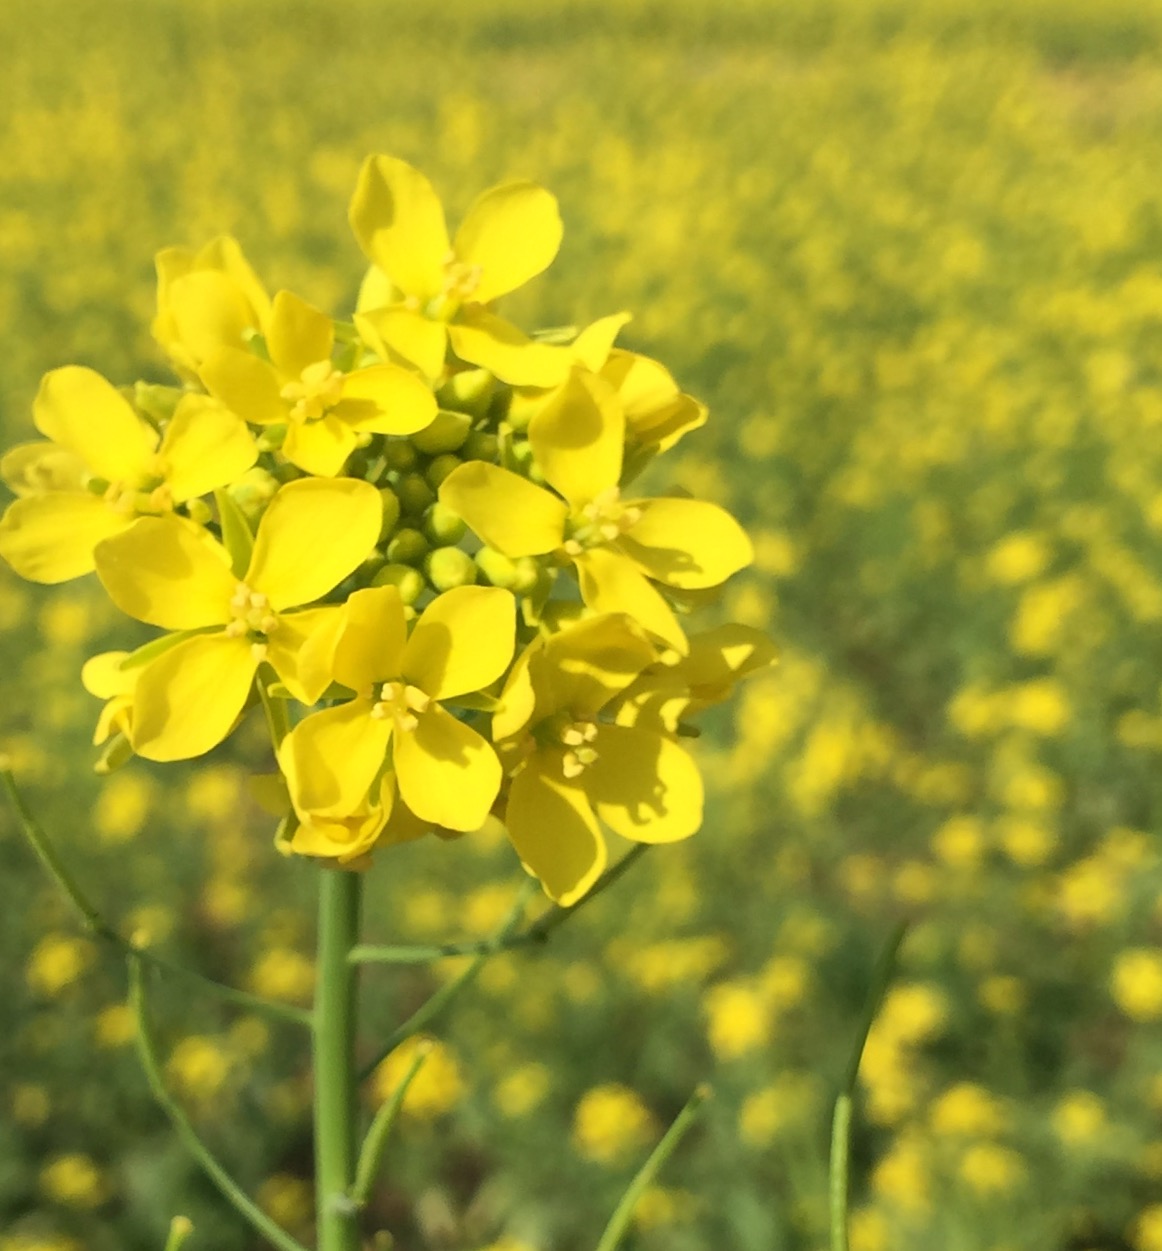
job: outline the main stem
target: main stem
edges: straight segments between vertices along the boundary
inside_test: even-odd
[[[356,1170],[357,1086],[355,1056],[358,969],[347,958],[359,940],[362,873],[328,869],[320,871],[317,984],[314,1012],[315,1136],[318,1251],[360,1251],[357,1208],[349,1196]]]

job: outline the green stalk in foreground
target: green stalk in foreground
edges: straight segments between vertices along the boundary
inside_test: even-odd
[[[319,872],[319,915],[317,981],[314,1015],[315,1135],[318,1251],[361,1251],[357,1206],[350,1197],[356,1171],[357,1084],[355,1066],[358,968],[349,962],[349,955],[359,939],[362,873],[325,868]]]

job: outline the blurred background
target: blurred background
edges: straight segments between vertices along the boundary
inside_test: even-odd
[[[284,286],[337,313],[349,310],[364,265],[344,220],[359,161],[371,151],[401,155],[430,174],[456,220],[478,191],[505,177],[532,177],[559,195],[567,233],[558,263],[504,306],[524,326],[580,323],[625,308],[635,313],[621,344],[663,360],[712,417],[659,466],[657,477],[730,505],[752,530],[758,561],[726,591],[720,612],[773,632],[783,661],[713,720],[700,755],[713,795],[705,828],[691,843],[655,852],[538,953],[499,957],[436,1031],[441,1044],[416,1084],[375,1211],[402,1250],[572,1251],[592,1247],[622,1187],[697,1082],[711,1080],[717,1097],[640,1207],[632,1245],[645,1250],[815,1251],[825,1245],[826,1125],[876,951],[900,917],[914,923],[864,1064],[854,1154],[853,1251],[1161,1251],[1162,1237],[1162,882],[1156,833],[1162,793],[1162,5],[1156,0],[665,0],[453,0],[431,7],[380,0],[41,0],[0,7],[0,418],[5,446],[32,436],[29,407],[42,372],[67,362],[91,365],[118,382],[169,379],[150,334],[155,250],[234,233],[272,291]],[[0,569],[3,688],[0,735],[45,822],[107,913],[214,976],[303,1003],[312,994],[312,869],[280,858],[244,780],[264,759],[256,728],[194,766],[132,765],[99,784],[88,739],[98,709],[77,680],[84,658],[135,637],[88,580],[52,590],[23,584]],[[0,1251],[154,1251],[175,1211],[196,1219],[191,1251],[250,1251],[257,1247],[174,1142],[137,1071],[120,964],[82,937],[3,811],[0,830]],[[166,982],[157,996],[169,1078],[208,1139],[275,1218],[302,1233],[311,1219],[307,1070],[296,1034]],[[368,929],[374,938],[423,941],[489,932],[510,905],[521,871],[502,837],[393,849],[370,872]],[[368,972],[369,1036],[384,1036],[453,966]]]

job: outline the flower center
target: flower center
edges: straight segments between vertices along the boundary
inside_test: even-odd
[[[315,362],[303,369],[299,380],[286,383],[280,391],[281,397],[292,405],[288,419],[299,424],[320,419],[341,400],[344,375],[328,359]]]
[[[377,719],[393,718],[398,730],[405,732],[414,731],[418,725],[418,714],[425,712],[431,704],[431,697],[418,688],[399,681],[383,683],[370,714]]]
[[[568,536],[562,548],[568,556],[577,556],[587,549],[613,542],[639,522],[642,516],[641,507],[628,506],[621,500],[619,487],[611,486],[597,496],[569,519]]]
[[[550,728],[550,734],[557,744],[567,749],[563,758],[562,767],[563,776],[570,781],[578,777],[599,757],[593,745],[599,732],[596,723],[590,720],[571,720],[563,716],[554,720]]]
[[[471,300],[478,288],[483,274],[482,267],[478,264],[469,264],[459,260],[453,252],[449,252],[444,261],[444,277],[442,295],[446,300],[459,304]]]
[[[255,591],[244,583],[238,582],[234,594],[229,602],[230,618],[225,628],[226,637],[239,638],[257,635],[268,636],[279,627],[278,617],[271,607],[265,594]],[[261,646],[262,640],[255,640]]]

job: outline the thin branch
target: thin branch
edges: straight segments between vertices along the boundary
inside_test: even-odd
[[[422,1043],[416,1050],[409,1067],[391,1095],[377,1111],[359,1154],[355,1180],[350,1193],[351,1200],[361,1209],[369,1201],[373,1185],[380,1170],[389,1139],[411,1084],[430,1054],[431,1043]]]
[[[643,1193],[651,1185],[682,1139],[692,1126],[704,1104],[712,1092],[708,1084],[702,1083],[695,1090],[665,1134],[633,1179],[617,1205],[598,1243],[596,1251],[614,1251],[626,1233],[635,1208]]]
[[[487,956],[497,952],[546,943],[553,932],[577,913],[580,909],[618,881],[648,849],[649,844],[636,844],[618,863],[606,872],[586,895],[571,907],[554,906],[523,932],[508,934],[499,940],[496,935],[483,939],[432,945],[361,945],[354,947],[348,958],[355,963],[417,964],[458,956]]]
[[[184,1112],[165,1086],[156,1046],[150,1025],[143,962],[134,952],[128,958],[130,978],[130,1003],[137,1025],[137,1048],[140,1060],[153,1094],[166,1113],[178,1137],[227,1200],[251,1226],[281,1251],[306,1251],[305,1247],[269,1218],[242,1190],[202,1141]]]

